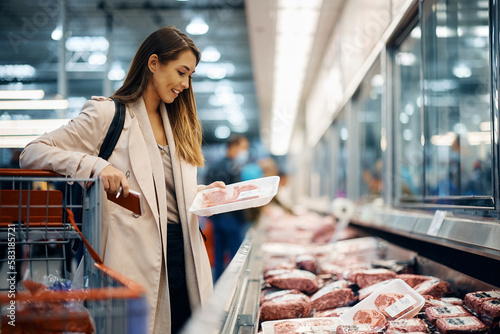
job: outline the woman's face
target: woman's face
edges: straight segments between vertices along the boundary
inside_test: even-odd
[[[162,101],[168,104],[173,102],[183,90],[189,88],[190,79],[195,70],[196,62],[196,58],[193,52],[189,50],[186,50],[179,54],[179,56],[176,60],[172,60],[162,65],[156,58],[156,62],[150,63],[150,68],[153,73],[150,83],[154,91]]]

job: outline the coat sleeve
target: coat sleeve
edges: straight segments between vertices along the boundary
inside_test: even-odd
[[[89,178],[97,175],[110,163],[105,160],[97,157],[101,145],[113,118],[114,104],[112,100],[102,101],[89,100],[85,103],[80,114],[65,125],[51,132],[42,135],[28,144],[20,155],[20,164],[21,168],[49,170],[73,178]]]

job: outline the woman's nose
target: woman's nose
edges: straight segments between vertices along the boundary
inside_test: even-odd
[[[186,78],[186,79],[182,81],[182,85],[184,89],[190,88],[189,87],[189,78]]]

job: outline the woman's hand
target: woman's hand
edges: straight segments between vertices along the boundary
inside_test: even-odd
[[[127,197],[129,193],[129,187],[126,175],[123,172],[111,165],[109,165],[103,169],[98,176],[100,177],[104,187],[105,191],[114,194],[118,193],[120,186],[123,188],[121,194],[125,197]]]
[[[205,189],[216,188],[226,188],[226,186],[224,182],[220,181],[217,181],[210,184],[211,185],[203,186],[198,186],[198,187],[197,191],[199,192],[205,190]]]

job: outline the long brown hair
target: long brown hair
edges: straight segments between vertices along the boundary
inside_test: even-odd
[[[150,78],[152,74],[148,67],[148,61],[151,55],[156,54],[161,64],[165,64],[169,61],[178,59],[179,54],[190,49],[196,57],[196,63],[199,63],[201,56],[200,52],[193,42],[188,36],[172,26],[168,26],[159,29],[147,37],[143,42],[136,53],[122,87],[111,96],[121,103],[131,103],[137,101],[143,94],[147,87]],[[194,94],[192,88],[192,82],[190,78],[189,88],[182,91],[172,104],[165,104],[172,128],[178,156],[193,165],[203,167],[204,161],[201,147],[202,141],[202,128],[198,118]]]

